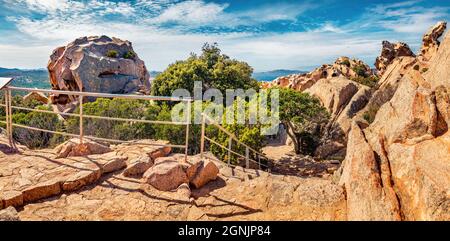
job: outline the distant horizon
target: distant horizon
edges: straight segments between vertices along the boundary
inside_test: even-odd
[[[199,53],[203,44],[217,42],[223,52],[233,58],[247,62],[254,68],[255,72],[262,72],[280,69],[309,70],[326,63],[331,63],[340,56],[360,59],[372,67],[381,50],[381,41],[386,40],[393,42],[401,41],[407,43],[415,53],[419,50],[423,34],[438,21],[446,21],[450,19],[450,3],[438,0],[380,1],[340,1],[336,0],[314,1],[307,0],[303,1],[284,0],[275,2],[266,0],[235,1],[231,0],[193,0],[185,1],[177,0],[89,1],[67,0],[0,0],[6,4],[0,4],[0,34],[8,37],[0,39],[0,65],[7,68],[36,69],[46,65],[53,50],[83,36],[106,35],[131,41],[136,52],[145,63],[148,69],[162,71],[170,64],[188,57],[190,53]]]

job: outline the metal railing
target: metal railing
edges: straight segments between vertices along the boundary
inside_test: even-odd
[[[191,98],[182,98],[163,96],[135,95],[125,94],[115,94],[88,92],[41,89],[28,88],[9,86],[3,88],[5,95],[5,104],[0,104],[0,106],[5,107],[6,119],[5,121],[0,121],[0,123],[6,124],[6,130],[9,142],[12,148],[17,148],[13,138],[13,127],[21,128],[66,136],[77,137],[80,139],[80,143],[83,144],[84,135],[83,120],[84,118],[131,122],[136,122],[152,124],[181,125],[186,125],[185,141],[185,145],[163,144],[120,140],[91,136],[87,139],[116,143],[128,143],[166,147],[185,149],[185,160],[187,160],[189,141],[189,128],[191,116],[191,107],[193,99]],[[187,104],[187,115],[186,122],[178,122],[166,121],[148,120],[125,118],[121,118],[102,116],[87,115],[83,113],[83,97],[117,98],[126,99],[133,99],[142,100],[186,102]],[[18,91],[33,92],[56,94],[62,94],[72,96],[78,96],[79,106],[79,114],[73,113],[68,113],[57,111],[42,110],[16,106],[12,106],[12,90]],[[79,134],[48,130],[19,124],[13,123],[12,118],[13,109],[52,114],[58,114],[64,116],[79,117]]]
[[[246,168],[250,168],[250,162],[257,164],[259,169],[263,167],[269,171],[270,171],[269,166],[261,163],[261,158],[266,160],[270,160],[263,154],[244,143],[239,140],[235,135],[231,133],[213,119],[204,113],[202,113],[201,135],[200,152],[201,159],[203,159],[205,150],[205,140],[206,140],[215,145],[219,146],[219,147],[228,151],[227,160],[227,165],[230,166],[235,167],[236,165],[231,164],[231,160],[232,154],[245,159],[245,164]],[[211,124],[217,128],[221,131],[228,135],[228,147],[227,147],[208,137],[206,135],[205,131],[207,123]],[[245,155],[244,155],[232,150],[233,139],[237,145],[244,146],[245,148]],[[250,159],[250,152],[252,152],[257,156],[257,160]]]

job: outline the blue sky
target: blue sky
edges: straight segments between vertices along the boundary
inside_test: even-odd
[[[176,0],[140,0],[128,1],[106,0],[0,0],[0,67],[37,68],[45,67],[52,50],[58,46],[64,45],[78,37],[104,34],[130,40],[139,56],[145,61],[148,68],[152,70],[162,70],[175,61],[186,58],[191,52],[199,52],[203,42],[217,42],[223,51],[231,57],[246,61],[257,71],[263,71],[283,68],[307,70],[325,63],[330,63],[336,58],[343,55],[362,59],[372,65],[380,50],[382,40],[407,42],[416,52],[420,46],[422,35],[431,26],[440,20],[448,21],[450,17],[450,1],[446,0],[377,1],[335,0],[316,1],[218,0],[213,1],[201,0],[180,1]]]

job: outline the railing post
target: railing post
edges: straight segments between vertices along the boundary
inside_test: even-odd
[[[246,163],[246,167],[247,169],[250,168],[249,161],[249,149],[250,148],[246,147],[245,152]]]
[[[9,120],[8,118],[9,126],[9,132],[8,134],[10,145],[12,148],[16,148],[13,137],[13,132],[12,115],[12,93],[10,89],[7,90],[8,94],[8,106]]]
[[[83,144],[84,131],[83,128],[83,96],[81,95],[79,95],[79,113],[80,111],[79,120],[79,130],[80,144]]]
[[[200,152],[200,156],[203,161],[204,144],[205,130],[205,124],[206,118],[205,120],[205,116],[202,112],[202,118],[201,133],[201,137]]]
[[[258,154],[257,153],[258,157],[258,162],[259,168],[261,171],[261,164],[260,155]]]
[[[10,133],[10,128],[9,115],[10,117],[9,110],[9,90],[5,88],[4,92],[5,104],[6,124],[6,134],[8,138],[8,141],[10,145],[11,148],[12,146]]]
[[[232,139],[230,135],[229,139],[228,148],[228,165],[232,164],[231,163],[231,153],[232,143]]]
[[[187,112],[186,129],[185,146],[185,162],[187,162],[188,153],[189,143],[189,128],[191,120],[191,101],[188,101],[187,104]]]

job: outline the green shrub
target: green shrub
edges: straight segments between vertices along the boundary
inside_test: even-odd
[[[44,148],[58,144],[58,143],[64,139],[60,135],[56,135],[49,133],[38,131],[30,130],[18,127],[13,127],[13,138],[20,143],[30,148]],[[55,114],[33,112],[25,113],[21,113],[13,114],[12,118],[14,123],[37,128],[56,131],[60,131],[63,129],[63,125]],[[47,110],[51,110],[50,106],[40,106],[36,109]]]
[[[352,70],[355,71],[356,74],[361,77],[367,77],[366,70],[365,66],[363,65],[357,65],[353,67]]]
[[[414,70],[419,71],[420,67],[419,65],[415,65],[413,68]]]
[[[349,65],[351,65],[349,60],[347,59],[345,59],[345,60],[341,62],[341,64],[346,66],[349,67],[351,66]]]
[[[123,58],[128,59],[134,59],[136,55],[133,51],[130,51],[126,52],[123,56]]]
[[[98,98],[96,101],[83,104],[83,114],[88,115],[108,117],[134,119],[155,120],[160,108],[155,105],[151,105],[148,101],[138,100]],[[83,124],[84,134],[104,138],[125,140],[142,139],[153,139],[155,132],[152,124],[148,123],[113,120],[109,120],[93,118],[83,118]],[[71,133],[79,133],[79,117],[71,117],[66,122],[67,130]],[[74,113],[79,113],[79,108],[77,108]]]
[[[106,54],[107,57],[113,58],[117,58],[119,55],[118,51],[114,50],[109,50]]]
[[[363,114],[363,118],[370,124],[371,122],[372,124],[375,119],[376,115],[379,109],[379,107],[375,106],[369,106],[368,110]]]
[[[421,72],[424,73],[428,71],[428,68],[423,68]]]
[[[364,85],[368,86],[372,88],[376,86],[379,80],[379,77],[375,76],[371,76],[367,77],[357,76],[359,77],[352,78],[352,80],[363,85]]]

